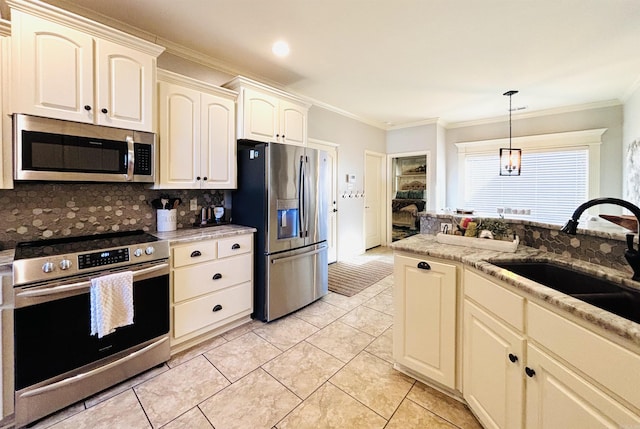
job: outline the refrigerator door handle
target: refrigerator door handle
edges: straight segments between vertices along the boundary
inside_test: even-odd
[[[277,264],[291,261],[297,259],[310,256],[316,254],[320,253],[326,249],[327,249],[327,245],[325,244],[312,251],[303,253],[297,255],[285,257],[277,259],[272,259],[271,262],[273,264]]]
[[[298,200],[299,214],[298,218],[299,226],[299,237],[305,237],[305,221],[305,209],[304,205],[305,195],[305,173],[304,156],[300,156],[299,172],[298,195]]]

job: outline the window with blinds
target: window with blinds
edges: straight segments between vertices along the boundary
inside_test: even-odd
[[[589,169],[589,152],[587,147],[534,151],[522,151],[522,174],[518,176],[499,176],[499,152],[469,154],[465,156],[464,208],[474,209],[478,214],[497,215],[499,207],[507,212],[515,210],[519,211],[530,210],[525,218],[547,223],[564,224],[571,216],[576,207],[588,199]]]

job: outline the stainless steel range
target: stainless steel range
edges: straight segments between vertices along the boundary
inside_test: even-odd
[[[169,359],[169,244],[141,231],[128,231],[81,237],[75,237],[19,243],[16,248],[13,266],[15,306],[14,319],[15,381],[15,425],[20,427],[159,364]],[[91,334],[90,293],[93,278],[131,270],[133,279],[133,324],[117,328],[113,333],[100,337]]]

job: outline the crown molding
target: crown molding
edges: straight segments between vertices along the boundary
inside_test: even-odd
[[[446,128],[446,122],[440,118],[428,118],[423,120],[394,124],[387,125],[386,130],[388,131],[409,128],[420,127],[418,126],[434,125],[441,126]]]
[[[633,96],[636,91],[640,89],[640,77],[639,75],[635,82],[631,85],[621,98],[622,102],[625,103]]]
[[[526,112],[527,113],[512,114],[512,119],[525,119],[534,118],[551,115],[555,115],[579,111],[617,106],[623,105],[620,100],[615,99],[613,100],[609,100],[573,105],[541,110]],[[478,120],[466,121],[451,123],[446,126],[447,129],[451,129],[489,124],[507,121],[510,115],[503,115],[503,116],[487,118]]]

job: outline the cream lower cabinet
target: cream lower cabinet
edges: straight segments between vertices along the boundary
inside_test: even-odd
[[[253,234],[247,234],[223,238],[178,244],[172,247],[171,339],[172,349],[181,349],[225,331],[249,320],[253,309]]]
[[[394,300],[393,357],[396,368],[411,375],[426,378],[454,390],[456,382],[456,337],[457,295],[457,265],[428,258],[421,258],[396,254],[394,262]]]
[[[463,397],[486,428],[517,428],[538,429],[573,428],[624,428],[640,427],[640,355],[544,307],[508,290],[482,273],[466,268],[463,282],[465,291],[463,331]]]
[[[235,107],[237,93],[164,70],[158,70],[159,88],[159,178],[156,188],[165,189],[235,189],[237,184],[236,163]]]

